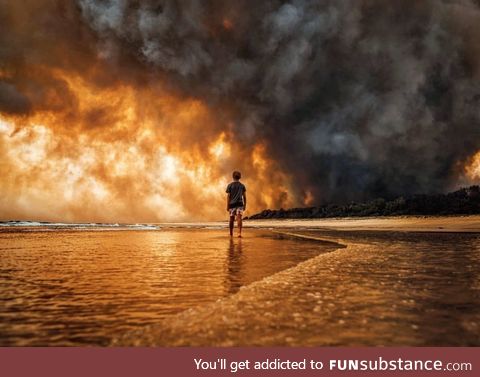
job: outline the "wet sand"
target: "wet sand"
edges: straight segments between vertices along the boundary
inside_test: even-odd
[[[391,231],[414,232],[480,232],[480,215],[474,215],[470,216],[420,216],[384,217],[315,219],[288,219],[282,220],[278,219],[266,220],[248,220],[244,221],[245,228],[287,228],[300,229],[309,228],[339,230],[352,231]],[[224,227],[227,222],[211,222],[209,223],[186,223],[164,224],[171,226],[178,227],[201,226],[213,226]]]
[[[312,241],[300,244],[296,239],[285,239],[267,230],[251,230],[241,239],[231,239],[225,230],[203,229],[112,230],[108,228],[88,229],[69,229],[44,226],[25,228],[0,228],[0,346],[63,346],[108,345],[115,336],[158,322],[187,309],[207,304],[236,293],[242,287],[296,265],[323,252],[328,252],[336,248],[336,244],[318,244]]]
[[[255,227],[270,227],[290,238],[327,240],[338,243],[338,249],[300,263],[296,266],[268,277],[244,287],[236,294],[208,305],[185,311],[162,322],[134,333],[128,333],[113,341],[116,345],[191,346],[480,346],[480,235],[472,232],[478,229],[479,216],[458,218],[432,218],[282,221],[255,221]]]
[[[67,229],[46,226],[44,230],[8,228],[2,230],[0,277],[2,292],[0,345],[102,345],[147,346],[480,346],[480,216],[459,217],[426,217],[302,220],[245,221],[245,239],[229,238],[225,223],[159,224],[143,230]]]

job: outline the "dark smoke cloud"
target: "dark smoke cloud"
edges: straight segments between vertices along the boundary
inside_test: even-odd
[[[22,94],[18,92],[16,88],[12,85],[5,82],[0,82],[0,111],[9,114],[20,114],[27,113],[30,109],[31,105],[29,100]]]
[[[458,164],[480,148],[479,102],[480,98],[479,63],[480,10],[477,1],[383,1],[379,0],[265,1],[258,2],[244,1],[106,1],[78,0],[84,18],[98,34],[106,58],[126,49],[151,69],[168,78],[172,87],[207,100],[213,108],[228,109],[234,116],[234,131],[239,141],[247,145],[258,139],[265,140],[270,154],[295,177],[299,196],[306,189],[312,189],[317,200],[347,200],[421,192],[444,191],[458,182]]]
[[[300,201],[307,190],[312,191],[317,201],[340,201],[423,192],[445,191],[456,185],[461,177],[459,166],[480,148],[480,8],[477,0],[413,0],[395,1],[373,0],[262,1],[180,0],[175,1],[77,0],[74,6],[67,2],[46,1],[5,2],[5,13],[0,6],[0,68],[14,73],[4,82],[0,74],[0,111],[14,114],[68,107],[76,118],[76,101],[61,80],[50,78],[29,78],[27,68],[31,62],[41,66],[66,68],[90,76],[97,85],[106,87],[129,81],[132,85],[154,87],[157,81],[163,90],[201,99],[218,119],[235,134],[234,140],[247,150],[260,140],[264,142],[268,155],[292,176],[296,186],[293,195]],[[86,124],[106,124],[107,113],[101,109],[87,114]]]

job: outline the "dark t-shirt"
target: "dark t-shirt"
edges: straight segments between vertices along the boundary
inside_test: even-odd
[[[246,187],[240,182],[238,181],[234,181],[227,185],[227,187],[226,192],[230,194],[229,207],[230,208],[244,207],[243,199],[243,195],[246,191]]]

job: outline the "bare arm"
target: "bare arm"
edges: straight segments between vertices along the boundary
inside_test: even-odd
[[[247,201],[246,193],[244,190],[243,195],[243,200],[244,206],[244,210],[246,209]]]
[[[228,212],[229,209],[230,197],[230,193],[228,193],[227,195],[227,199],[226,208]]]

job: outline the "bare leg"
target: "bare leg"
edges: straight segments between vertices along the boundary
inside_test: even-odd
[[[242,228],[242,216],[243,215],[239,214],[237,216],[237,223],[239,231],[239,236],[237,237],[243,237],[241,236]]]
[[[230,216],[229,221],[230,236],[232,237],[233,236],[234,220],[234,216]]]

